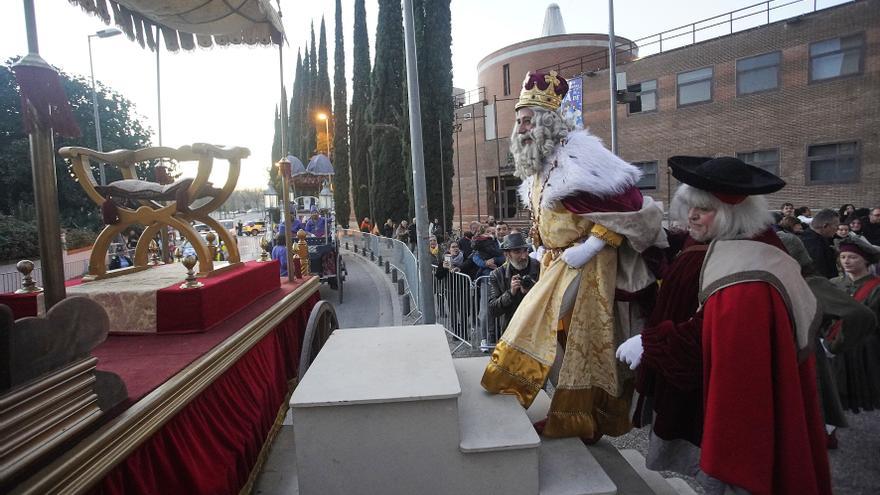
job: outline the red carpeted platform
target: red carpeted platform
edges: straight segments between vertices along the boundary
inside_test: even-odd
[[[161,494],[236,494],[244,487],[288,393],[288,382],[296,376],[303,336],[311,310],[320,298],[315,285],[312,294],[194,399],[189,402],[167,422],[91,488],[91,493],[110,494],[156,493]],[[293,283],[287,282],[205,333],[169,335],[112,336],[92,353],[100,359],[98,368],[118,373],[127,384],[129,396],[127,406],[134,404],[200,357],[231,336],[304,284],[304,280]]]
[[[280,270],[278,261],[262,262],[253,261],[213,276],[198,279],[205,285],[195,289],[180,289],[179,283],[156,292],[157,316],[156,333],[183,333],[204,331],[234,314],[264,295],[280,287]]]
[[[136,402],[205,353],[233,334],[284,297],[301,286],[304,280],[298,280],[294,282],[286,282],[279,288],[249,303],[248,307],[211,328],[209,332],[184,334],[118,335],[110,335],[105,342],[98,346],[92,353],[99,360],[98,369],[114,372],[122,378],[128,388],[128,404]],[[310,311],[315,302],[304,308]],[[276,283],[281,281],[276,277]]]

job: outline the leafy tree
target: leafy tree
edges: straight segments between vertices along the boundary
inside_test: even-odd
[[[28,137],[23,130],[20,102],[17,85],[11,66],[14,60],[10,60],[0,67],[0,214],[14,215],[33,210],[34,199]],[[98,82],[96,87],[104,150],[137,149],[150,145],[152,132],[141,123],[133,103],[122,95]],[[103,226],[99,208],[89,199],[74,177],[69,163],[56,155],[56,169],[60,218],[65,228],[79,227],[96,230]],[[77,138],[55,137],[55,149],[65,146],[79,146],[97,149],[90,83],[81,76],[72,76],[59,71],[74,116],[82,132],[82,136]],[[139,165],[138,176],[154,181],[154,163]],[[104,167],[108,183],[121,178],[121,174],[115,166]],[[93,169],[97,181],[98,165],[94,164]]]
[[[335,185],[334,196],[337,221],[344,227],[348,227],[349,218],[351,213],[351,205],[349,199],[349,185],[350,179],[349,166],[347,98],[344,52],[344,42],[342,24],[342,13],[341,0],[336,0],[335,22],[334,77],[334,125],[333,140],[335,175]]]
[[[404,75],[405,59],[401,4],[398,0],[380,0],[376,36],[376,57],[371,79],[371,136],[370,159],[375,168],[372,194],[375,199],[381,196],[382,201],[374,201],[374,208],[378,219],[389,218],[400,220],[408,216],[409,200],[406,193],[405,167],[403,161],[402,136],[406,123],[403,118]]]
[[[370,215],[369,166],[370,128],[370,117],[369,108],[371,92],[370,83],[371,66],[364,0],[355,0],[353,47],[353,92],[351,108],[351,156],[350,160],[352,183],[352,194],[355,217],[359,219]],[[380,217],[372,220],[383,222],[384,218]]]

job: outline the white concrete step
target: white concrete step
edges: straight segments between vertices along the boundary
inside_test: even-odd
[[[330,337],[291,398],[296,445],[299,491],[303,495],[319,494],[323,495],[361,493],[405,494],[416,493],[434,494],[461,493],[460,461],[457,400],[460,389],[442,326],[423,326],[338,330]]]
[[[666,479],[666,480],[676,491],[679,495],[697,495],[697,493],[684,479],[676,477],[671,477]]]
[[[462,451],[467,453],[525,449],[538,446],[537,471],[538,484],[536,493],[543,495],[604,495],[617,493],[617,488],[579,438],[553,439],[538,436],[531,424],[545,418],[551,400],[543,390],[526,412],[513,395],[488,394],[479,383],[488,362],[488,357],[453,359],[463,393],[459,399],[459,415]],[[502,493],[496,486],[487,493]],[[525,461],[521,461],[522,469],[528,469]],[[475,457],[468,455],[467,461]]]
[[[604,471],[611,479],[618,488],[618,493],[628,495],[656,495],[650,486],[639,476],[635,470],[625,459],[621,454],[611,443],[607,438],[602,438],[599,442],[586,448],[598,462]]]
[[[458,400],[460,443],[461,450],[466,453],[536,448],[540,445],[540,440],[531,423],[514,396],[510,395],[491,394],[485,391],[479,383],[488,362],[488,357],[453,359],[462,393]]]
[[[442,327],[438,325],[368,328],[337,330],[331,335],[291,397],[291,407],[300,408],[430,400],[457,398],[461,391]]]
[[[644,456],[638,451],[634,449],[623,449],[619,451],[623,457],[633,468],[636,472],[648,485],[653,490],[656,495],[678,495],[678,493],[666,480],[659,472],[651,470],[646,467],[646,462]]]
[[[579,438],[551,439],[542,436],[542,444],[539,450],[540,474],[540,495],[612,495],[618,493],[617,487]]]

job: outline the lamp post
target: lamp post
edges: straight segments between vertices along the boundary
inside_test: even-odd
[[[264,206],[265,212],[267,219],[267,224],[271,226],[272,222],[272,210],[278,207],[278,194],[274,188],[270,183],[265,190],[263,194],[264,198]],[[267,229],[267,233],[270,229]]]
[[[97,148],[99,152],[103,152],[102,138],[99,111],[97,99],[96,87],[94,73],[92,51],[92,44],[91,42],[93,37],[104,38],[112,37],[122,34],[122,31],[116,28],[106,28],[98,31],[94,34],[88,36],[89,57],[90,65],[92,93],[94,120],[95,124],[96,140]],[[105,165],[102,160],[99,164],[100,184],[106,186]]]
[[[325,125],[325,133],[326,139],[327,153],[328,159],[330,156],[330,146],[329,123],[329,118],[327,114],[322,112],[317,115],[318,120],[324,121]]]

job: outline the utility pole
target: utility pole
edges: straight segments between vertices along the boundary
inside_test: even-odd
[[[419,278],[419,300],[424,324],[432,324],[436,322],[433,298],[433,278],[428,247],[428,233],[426,195],[420,101],[419,81],[414,29],[412,0],[403,0],[405,36],[407,83],[409,102],[411,152],[413,170],[413,181],[417,234],[417,243]]]
[[[616,68],[616,44],[614,26],[614,9],[613,0],[609,0],[609,75],[611,134],[611,150],[616,156],[618,153],[617,130],[617,106],[616,99],[617,91]]]

